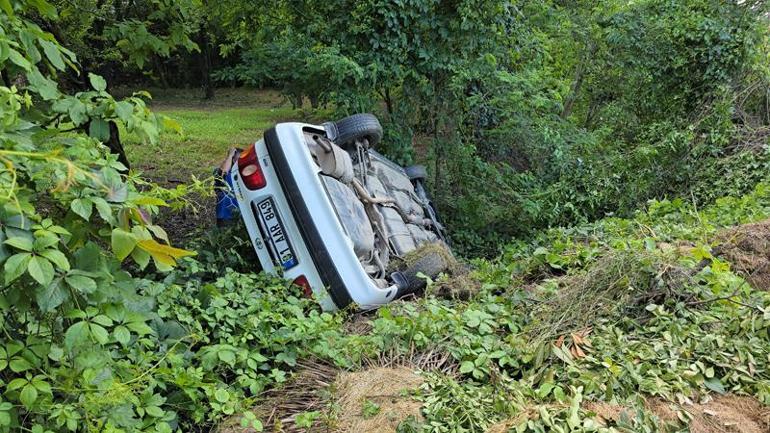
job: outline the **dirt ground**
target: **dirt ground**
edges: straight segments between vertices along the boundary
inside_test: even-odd
[[[216,198],[213,196],[203,196],[196,194],[188,198],[193,202],[193,207],[181,210],[176,210],[169,208],[162,208],[156,218],[158,223],[163,226],[172,242],[172,245],[183,245],[183,243],[203,231],[209,230],[216,226],[216,218],[215,214]]]
[[[718,235],[719,244],[714,250],[716,254],[730,262],[734,270],[743,275],[754,288],[766,291],[770,289],[770,219],[760,222],[738,226],[724,231]]]

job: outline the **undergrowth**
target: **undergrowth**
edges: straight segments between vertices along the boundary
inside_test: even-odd
[[[565,431],[677,431],[687,424],[661,420],[644,406],[645,398],[657,397],[676,403],[701,400],[710,394],[749,394],[770,405],[770,295],[751,288],[726,262],[711,254],[712,241],[719,228],[770,216],[768,186],[762,183],[746,197],[721,199],[701,211],[683,201],[653,202],[633,219],[607,219],[587,226],[547,231],[534,244],[513,246],[497,261],[477,261],[472,276],[482,288],[467,301],[429,297],[389,305],[368,316],[369,330],[357,333],[345,332],[346,313],[320,313],[312,302],[300,298],[283,281],[230,270],[213,279],[216,256],[189,259],[160,283],[148,283],[145,293],[158,299],[157,317],[153,323],[166,349],[151,377],[158,389],[173,396],[174,406],[194,409],[176,412],[177,424],[215,422],[220,417],[249,411],[264,390],[279,387],[292,376],[300,359],[318,359],[344,369],[357,369],[383,354],[441,351],[450,354],[452,372],[425,372],[427,381],[417,398],[423,401],[424,422],[405,421],[402,431],[481,432],[497,421],[518,432]],[[633,409],[634,417],[602,425],[586,407],[589,401],[611,402]],[[334,421],[311,414],[316,426]],[[262,425],[252,414],[245,422]],[[671,249],[670,242],[678,242],[683,248]],[[307,419],[302,412],[294,419]]]
[[[196,242],[199,256],[180,258],[178,267],[166,273],[147,272],[121,276],[122,284],[136,287],[136,293],[102,314],[87,306],[82,320],[90,329],[80,337],[101,348],[95,351],[68,338],[41,346],[36,333],[17,328],[19,336],[3,347],[2,375],[6,385],[0,412],[5,431],[16,429],[20,422],[53,431],[206,431],[233,414],[257,430],[269,429],[251,409],[268,390],[280,389],[299,370],[301,360],[316,359],[340,369],[360,369],[384,354],[438,352],[447,354],[454,368],[424,372],[427,382],[416,398],[423,401],[423,421],[405,421],[402,431],[481,432],[497,421],[517,432],[568,431],[676,431],[686,426],[682,421],[670,428],[643,407],[643,399],[655,397],[676,403],[696,401],[716,392],[749,395],[770,405],[770,295],[753,289],[722,260],[711,253],[712,241],[722,227],[770,217],[770,185],[761,182],[751,194],[738,198],[723,198],[703,210],[681,201],[653,202],[633,219],[606,219],[590,225],[544,232],[534,243],[513,245],[497,260],[476,260],[471,276],[480,288],[465,301],[432,296],[394,303],[364,317],[368,324],[363,332],[347,332],[348,312],[325,314],[284,280],[254,273],[247,241],[224,243],[233,236],[228,230]],[[602,425],[584,403],[591,401],[611,402],[635,409],[633,418]],[[315,414],[296,413],[292,420],[309,425],[332,422]]]

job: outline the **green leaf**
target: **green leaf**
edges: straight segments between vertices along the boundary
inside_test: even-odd
[[[471,361],[464,361],[463,363],[462,361],[460,368],[460,372],[466,374],[472,372],[475,368],[475,364]]]
[[[60,361],[64,355],[63,349],[60,347],[56,345],[52,345],[50,348],[48,355],[48,358],[55,361]]]
[[[39,253],[46,258],[59,268],[65,271],[70,271],[70,265],[68,260],[64,254],[60,251],[55,249],[49,249]]]
[[[86,294],[90,294],[95,292],[97,288],[97,283],[91,278],[86,276],[74,274],[71,274],[64,277],[67,284],[74,289],[82,293]]]
[[[18,373],[29,370],[33,367],[26,359],[20,357],[16,357],[10,360],[9,365],[10,369],[15,372]]]
[[[136,321],[134,322],[130,322],[125,325],[131,330],[135,332],[140,335],[145,335],[153,333],[153,329],[143,322]]]
[[[115,340],[125,346],[130,342],[130,332],[124,325],[119,325],[113,330],[113,334],[115,338]]]
[[[149,263],[151,257],[150,254],[145,251],[138,248],[136,248],[131,252],[131,257],[142,270],[146,268]]]
[[[35,91],[45,100],[53,100],[59,98],[61,94],[58,89],[56,82],[44,76],[35,68],[31,68],[31,70],[27,75],[30,84],[30,88]]]
[[[226,403],[230,399],[230,395],[228,391],[224,389],[217,389],[215,392],[215,398],[218,402],[222,403]]]
[[[109,126],[108,122],[100,118],[96,118],[91,120],[89,127],[89,136],[97,139],[102,142],[107,142],[110,138],[110,133]]]
[[[105,221],[112,224],[114,222],[114,218],[112,214],[112,209],[109,203],[104,199],[100,197],[93,197],[92,201],[96,208],[100,217]]]
[[[115,104],[115,113],[119,119],[125,122],[129,122],[133,114],[134,106],[130,102],[126,101],[120,101]]]
[[[65,341],[64,339],[65,347],[70,351],[81,344],[87,340],[88,334],[88,323],[84,321],[80,321],[70,326],[65,333]]]
[[[88,74],[90,85],[97,91],[106,91],[107,84],[103,77],[92,73]]]
[[[33,247],[33,242],[30,238],[18,236],[12,237],[7,239],[4,243],[18,249],[25,251],[32,251]]]
[[[62,287],[61,283],[61,279],[57,279],[47,286],[40,286],[36,291],[36,301],[41,311],[45,312],[49,312],[53,310],[64,302],[69,298],[69,292]]]
[[[145,412],[149,415],[153,417],[158,418],[163,417],[165,413],[160,407],[156,406],[149,406],[145,407]]]
[[[114,253],[118,260],[122,261],[130,254],[137,244],[137,240],[135,235],[119,228],[115,228],[112,232],[111,239],[111,245]]]
[[[50,261],[43,257],[39,256],[33,256],[28,263],[27,270],[32,278],[42,285],[47,286],[52,282],[54,275],[54,269]]]
[[[10,381],[7,386],[7,389],[11,391],[19,389],[28,384],[27,380],[23,378],[17,378]]]
[[[75,262],[75,266],[78,270],[82,270],[88,272],[100,272],[102,269],[103,258],[104,252],[100,246],[93,242],[89,241],[81,248],[76,251],[73,255]]]
[[[147,225],[147,227],[155,236],[156,237],[166,242],[167,244],[170,243],[169,239],[167,234],[163,228],[157,225]]]
[[[15,64],[25,70],[29,72],[32,68],[32,64],[20,53],[13,48],[9,48],[9,59]]]
[[[10,0],[0,0],[0,9],[1,9],[5,12],[8,17],[13,18],[14,16],[14,12]]]
[[[113,321],[107,316],[103,314],[100,314],[90,319],[94,322],[104,326],[111,326],[113,325]]]
[[[725,394],[726,390],[720,379],[715,377],[704,380],[704,385],[709,389],[720,394]]]
[[[5,234],[4,231],[0,230],[0,264],[4,263],[7,258],[10,257],[11,253],[8,248],[6,248],[4,241],[7,239]]]
[[[45,376],[36,376],[32,381],[33,386],[39,391],[42,393],[49,394],[51,393],[51,387],[49,383],[41,378]]]
[[[60,52],[59,47],[55,43],[42,39],[38,39],[39,44],[41,45],[46,56],[53,66],[57,69],[61,71],[65,70],[66,67]]]
[[[20,394],[19,399],[22,404],[29,409],[36,401],[38,396],[38,392],[36,388],[31,384],[27,384],[22,390]]]
[[[109,334],[107,330],[103,327],[94,323],[90,323],[90,330],[91,334],[97,342],[103,345],[109,341]]]
[[[22,275],[27,269],[28,264],[32,256],[30,253],[20,253],[12,256],[4,263],[5,283],[8,284]]]
[[[35,7],[40,14],[44,17],[49,18],[57,18],[57,11],[55,7],[45,0],[29,0],[29,4]]]
[[[230,365],[234,365],[236,359],[235,354],[235,353],[229,350],[222,350],[217,353],[218,357],[221,361],[226,363]]]
[[[84,103],[77,99],[73,99],[73,100],[67,111],[67,113],[74,124],[78,126],[85,124],[89,119],[87,107]]]
[[[46,233],[37,237],[36,237],[33,243],[33,250],[38,252],[46,249],[58,243],[60,239],[55,235],[51,233]]]
[[[73,200],[70,204],[70,209],[78,215],[87,221],[89,220],[92,212],[92,203],[90,199],[84,198],[78,198]]]

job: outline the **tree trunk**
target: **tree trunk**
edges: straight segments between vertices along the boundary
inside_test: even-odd
[[[200,44],[202,48],[202,62],[201,79],[204,92],[204,99],[209,100],[214,98],[215,92],[213,84],[211,80],[212,61],[211,60],[211,43],[207,25],[205,22],[202,26],[200,33]]]
[[[389,88],[386,88],[384,92],[386,108],[388,113],[389,117],[392,116],[393,112],[393,100]]]
[[[570,93],[566,100],[560,117],[564,119],[568,118],[572,113],[575,103],[579,96],[584,79],[586,66],[596,52],[596,46],[593,42],[589,42],[585,54],[576,67],[573,83],[571,87]]]
[[[113,121],[109,121],[109,129],[110,135],[109,139],[107,143],[105,143],[112,153],[118,155],[118,161],[122,163],[127,169],[130,169],[130,164],[120,139],[119,129],[117,123]]]
[[[0,75],[2,76],[2,80],[4,85],[9,88],[12,87],[12,84],[9,77],[7,73],[7,71],[0,70]]]

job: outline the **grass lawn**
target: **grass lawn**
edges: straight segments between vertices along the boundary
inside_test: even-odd
[[[134,134],[123,134],[126,153],[134,169],[159,182],[187,182],[191,175],[206,177],[224,156],[229,147],[243,147],[261,138],[263,132],[277,122],[289,120],[309,120],[317,116],[305,109],[294,109],[275,91],[244,89],[220,89],[213,101],[204,101],[193,91],[176,89],[150,90],[153,95],[151,106],[155,112],[171,117],[182,126],[182,133],[164,131],[159,142],[154,145],[143,143]]]

